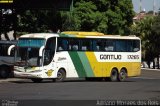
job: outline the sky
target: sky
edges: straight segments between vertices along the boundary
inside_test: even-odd
[[[153,11],[153,2],[154,0],[142,0],[142,10],[146,9],[144,10],[147,12],[151,10]],[[139,10],[140,4],[140,0],[132,0],[133,5],[134,7],[134,11],[138,13],[139,11],[140,13],[140,8]],[[155,0],[156,7],[156,13],[160,7],[160,0]]]

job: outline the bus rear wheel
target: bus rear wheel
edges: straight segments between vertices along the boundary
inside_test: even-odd
[[[66,79],[66,73],[64,69],[60,69],[57,74],[56,82],[57,80],[57,82],[61,82],[64,81],[65,77]]]
[[[118,75],[118,71],[116,69],[112,69],[110,77],[110,81],[115,82],[117,81]]]
[[[127,73],[125,69],[121,69],[121,70],[118,76],[118,81],[122,81],[121,82],[125,81],[127,77]]]
[[[31,79],[34,83],[38,83],[42,82],[43,79],[37,78],[33,78]]]

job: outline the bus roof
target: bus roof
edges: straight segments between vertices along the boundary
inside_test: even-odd
[[[140,41],[140,38],[135,36],[135,35],[126,36],[114,35],[104,35],[103,33],[95,32],[86,32],[70,31],[66,31],[64,32],[59,33],[61,34],[51,33],[36,33],[28,34],[20,36],[20,38],[40,38],[47,39],[51,37],[69,37],[84,38],[100,38],[104,39],[102,38],[118,39],[139,39]]]
[[[67,34],[81,36],[103,36],[105,34],[98,32],[86,32],[72,31],[65,31],[61,33],[63,34]]]
[[[102,33],[96,32],[85,32],[71,31],[64,31],[66,32],[61,32],[60,37],[72,37],[87,38],[103,38],[118,39],[139,39],[140,41],[140,38],[135,36],[135,35],[124,36],[118,35],[106,35]]]
[[[135,35],[124,36],[118,35],[104,35],[104,38],[119,39],[136,39],[140,40],[140,38],[135,36]]]
[[[42,38],[47,39],[51,37],[58,37],[58,34],[54,33],[34,33],[30,34],[26,34],[19,37],[22,38]]]

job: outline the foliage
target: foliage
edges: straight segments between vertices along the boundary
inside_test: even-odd
[[[134,15],[132,1],[130,0],[74,0],[73,7],[70,11],[58,11],[54,8],[55,9],[29,9],[31,10],[19,9],[15,10],[16,12],[18,22],[15,30],[19,33],[27,33],[48,32],[57,32],[58,29],[63,30],[61,31],[68,30],[91,31],[97,31],[102,32],[108,34],[129,34],[129,29],[127,29],[131,26],[132,22],[132,19]]]
[[[78,0],[74,2],[74,8],[72,16],[70,16],[70,19],[74,20],[76,26],[75,26],[71,28],[72,30],[91,31],[97,31],[102,32],[108,34],[128,34],[128,28],[132,23],[132,19],[134,15],[133,8],[133,6],[131,0],[92,0]],[[64,27],[63,29],[65,29]]]
[[[152,42],[154,43],[155,47],[155,52],[156,56],[160,55],[160,46],[159,48],[160,42],[160,29],[159,31],[160,27],[160,15],[156,17],[152,27],[151,29],[153,33]]]
[[[40,10],[34,9],[36,10],[21,10],[17,12],[18,16],[18,24],[19,22],[17,29],[18,32],[34,33],[41,32],[51,32],[49,31],[56,32],[59,28],[60,30],[61,25],[61,21],[55,21],[57,20],[61,20],[61,17],[59,13],[54,11],[55,10],[50,9],[46,10]]]
[[[61,30],[64,31],[65,29],[65,31],[69,30],[67,31],[75,30],[79,30],[79,25],[81,25],[77,23],[81,23],[74,17],[72,17],[72,13],[68,12],[65,12],[61,11],[60,13],[62,18],[61,23],[62,23]],[[76,23],[78,24],[75,24]]]
[[[160,42],[159,43],[160,39],[160,30],[159,32],[160,24],[160,16],[154,17],[156,16],[149,16],[147,17],[146,17],[138,22],[136,22],[136,23],[132,25],[131,30],[132,28],[132,34],[138,35],[142,40],[142,50],[143,50],[142,52],[143,60],[148,61],[149,64],[150,62],[151,61],[155,61],[153,60],[157,57],[159,57],[160,53],[160,46],[159,48]]]
[[[160,15],[158,15],[155,19],[155,23],[154,23],[152,28],[153,32],[155,32],[156,35],[160,35],[160,29],[159,31],[160,27]]]
[[[143,49],[142,53],[143,59],[146,59],[151,61],[154,57],[153,54],[152,54],[154,51],[150,49],[152,49],[151,45],[152,46],[151,38],[150,37],[152,36],[152,32],[151,29],[154,21],[154,17],[149,16],[151,17],[146,17],[142,20],[138,21],[136,24],[132,25],[132,34],[139,36],[142,40],[142,51]],[[153,55],[150,56],[148,56],[150,53]],[[146,55],[147,54],[147,57]]]

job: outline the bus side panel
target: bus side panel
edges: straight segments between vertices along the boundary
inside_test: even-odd
[[[93,72],[95,77],[103,77],[103,68],[104,64],[103,66],[104,63],[98,62],[94,53],[95,52],[86,52],[87,58],[88,59]]]
[[[64,52],[57,52],[55,58],[57,71],[57,73],[60,68],[61,68],[65,69],[66,73],[66,77],[69,78],[70,76],[70,78],[74,77],[78,77],[78,74],[76,70],[72,60],[69,53],[66,51],[62,51]]]
[[[139,76],[140,74],[140,59],[135,59],[137,60],[133,59],[131,60],[127,59],[127,56],[130,55],[137,55],[135,56],[139,55],[140,57],[139,53],[112,53],[96,52],[86,52],[87,57],[90,63],[92,69],[95,76],[96,77],[110,77],[110,74],[113,68],[116,68],[119,73],[122,68],[126,68],[128,75],[129,76]],[[105,56],[108,56],[109,54],[110,57],[104,57],[106,58],[101,58],[101,54]],[[118,56],[120,56],[121,54],[121,57],[118,58]],[[112,59],[111,56],[113,56]]]
[[[124,68],[127,70],[127,73],[129,77],[134,76],[139,76],[140,74],[140,63],[138,62],[132,62],[134,63],[130,62],[106,62],[104,66],[103,76],[110,77],[111,70],[114,68],[118,69],[118,71],[119,73],[121,69]]]
[[[69,52],[69,54],[71,58],[70,64],[72,62],[73,62],[75,69],[77,72],[79,77],[83,77],[81,78],[88,77],[95,77],[95,75],[91,66],[91,64],[88,58],[89,57],[87,57],[85,52],[77,52],[73,51],[75,52],[71,51],[73,52]]]
[[[121,60],[112,61],[114,60],[101,60],[99,59],[101,54],[104,54],[103,52],[84,52],[71,51],[67,52],[62,52],[59,56],[58,58],[62,58],[62,59],[66,58],[67,60],[67,65],[67,66],[61,64],[66,63],[66,62],[62,61],[59,61],[59,63],[58,68],[66,66],[65,70],[66,68],[67,77],[110,77],[110,74],[113,68],[117,68],[117,69],[119,73],[122,68],[126,68],[129,77],[132,76],[136,76],[140,75],[140,62],[130,62],[128,59],[126,62],[125,58],[124,60],[119,59]],[[123,58],[126,57],[127,57],[128,53],[123,53],[122,56]],[[105,55],[109,55],[107,54],[105,52]],[[111,54],[110,52],[109,54]]]
[[[82,63],[80,58],[82,57],[79,57],[78,53],[76,51],[73,51],[69,52],[69,53],[71,60],[70,64],[71,63],[73,63],[76,71],[77,71],[78,77],[85,77],[86,75],[85,70]]]
[[[80,58],[82,64],[85,72],[86,73],[85,77],[95,77],[95,76],[92,69],[90,64],[92,64],[88,61],[90,60],[88,59],[85,52],[78,52],[78,54]]]
[[[80,78],[81,77],[95,77],[95,75],[91,66],[91,63],[88,58],[85,52],[71,52],[69,53],[71,57],[77,72]]]
[[[139,76],[141,73],[141,63],[139,62],[133,62],[132,65],[132,71],[130,72],[133,72],[128,75],[129,76]]]

